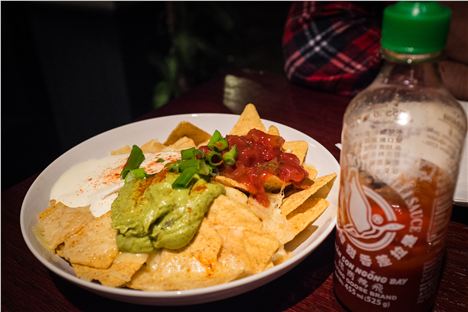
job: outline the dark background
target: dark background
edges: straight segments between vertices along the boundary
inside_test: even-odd
[[[247,68],[282,73],[281,37],[290,3],[282,2],[269,3],[243,2],[234,3],[130,2],[1,2],[2,20],[2,190],[43,169],[58,156],[80,142],[101,132],[129,122],[226,70]]]

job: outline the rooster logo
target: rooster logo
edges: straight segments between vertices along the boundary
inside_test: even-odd
[[[342,202],[342,207],[346,207],[349,223],[344,225],[343,229],[347,237],[355,244],[362,249],[371,251],[383,249],[392,241],[398,231],[404,228],[404,225],[394,222],[397,219],[393,210],[383,197],[371,189],[360,184],[357,169],[351,169],[349,179],[344,188],[341,200]],[[377,207],[374,212],[369,200],[370,198]]]

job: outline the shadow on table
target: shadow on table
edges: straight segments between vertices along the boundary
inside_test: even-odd
[[[332,234],[310,255],[303,262],[281,277],[257,289],[235,297],[215,302],[190,306],[172,307],[158,307],[157,311],[241,311],[246,309],[253,308],[257,311],[277,311],[284,310],[294,305],[313,293],[316,289],[320,287],[333,271],[333,261],[334,253],[333,249],[334,241],[334,234]],[[131,304],[107,299],[80,288],[63,279],[55,274],[51,273],[52,279],[57,287],[66,298],[78,309],[82,311],[92,311],[101,310],[108,311],[112,309],[114,311],[127,310],[135,312],[144,311],[154,311],[155,307]]]

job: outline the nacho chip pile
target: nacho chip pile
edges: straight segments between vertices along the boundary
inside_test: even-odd
[[[119,252],[116,242],[116,231],[111,227],[111,211],[98,218],[93,217],[88,207],[72,208],[51,200],[49,207],[41,213],[35,231],[37,237],[45,247],[69,262],[78,277],[113,287],[126,287],[143,290],[180,290],[204,287],[224,283],[263,271],[286,260],[297,246],[317,228],[311,224],[325,211],[329,204],[326,198],[336,177],[335,173],[317,177],[317,170],[310,164],[303,164],[307,153],[308,143],[303,141],[284,142],[283,150],[296,155],[308,173],[307,181],[299,187],[284,182],[276,176],[269,177],[265,184],[269,201],[269,207],[262,206],[249,192],[246,185],[220,175],[213,180],[225,186],[226,192],[215,199],[196,236],[188,246],[179,250],[161,250],[148,254],[139,254]],[[141,146],[143,152],[177,151],[206,144],[211,135],[189,122],[182,122],[171,133],[163,144],[153,139]],[[265,128],[253,104],[248,104],[229,134],[244,135],[254,128],[275,135],[281,135],[276,127]],[[129,145],[111,153],[121,154],[130,152]]]

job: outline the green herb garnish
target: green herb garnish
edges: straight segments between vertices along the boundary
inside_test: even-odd
[[[172,185],[173,188],[186,188],[190,183],[194,177],[203,177],[206,179],[218,173],[218,167],[224,164],[230,166],[234,165],[237,157],[237,149],[235,145],[227,152],[228,144],[226,138],[222,137],[221,133],[217,130],[215,130],[207,145],[207,149],[201,150],[193,147],[181,151],[181,159],[173,163],[167,164],[166,167],[169,171],[179,173],[181,174]]]
[[[144,161],[145,157],[142,151],[137,145],[133,145],[132,148],[131,152],[123,169],[121,172],[121,179],[125,179],[128,173],[132,170],[139,168],[139,167],[143,161]]]

